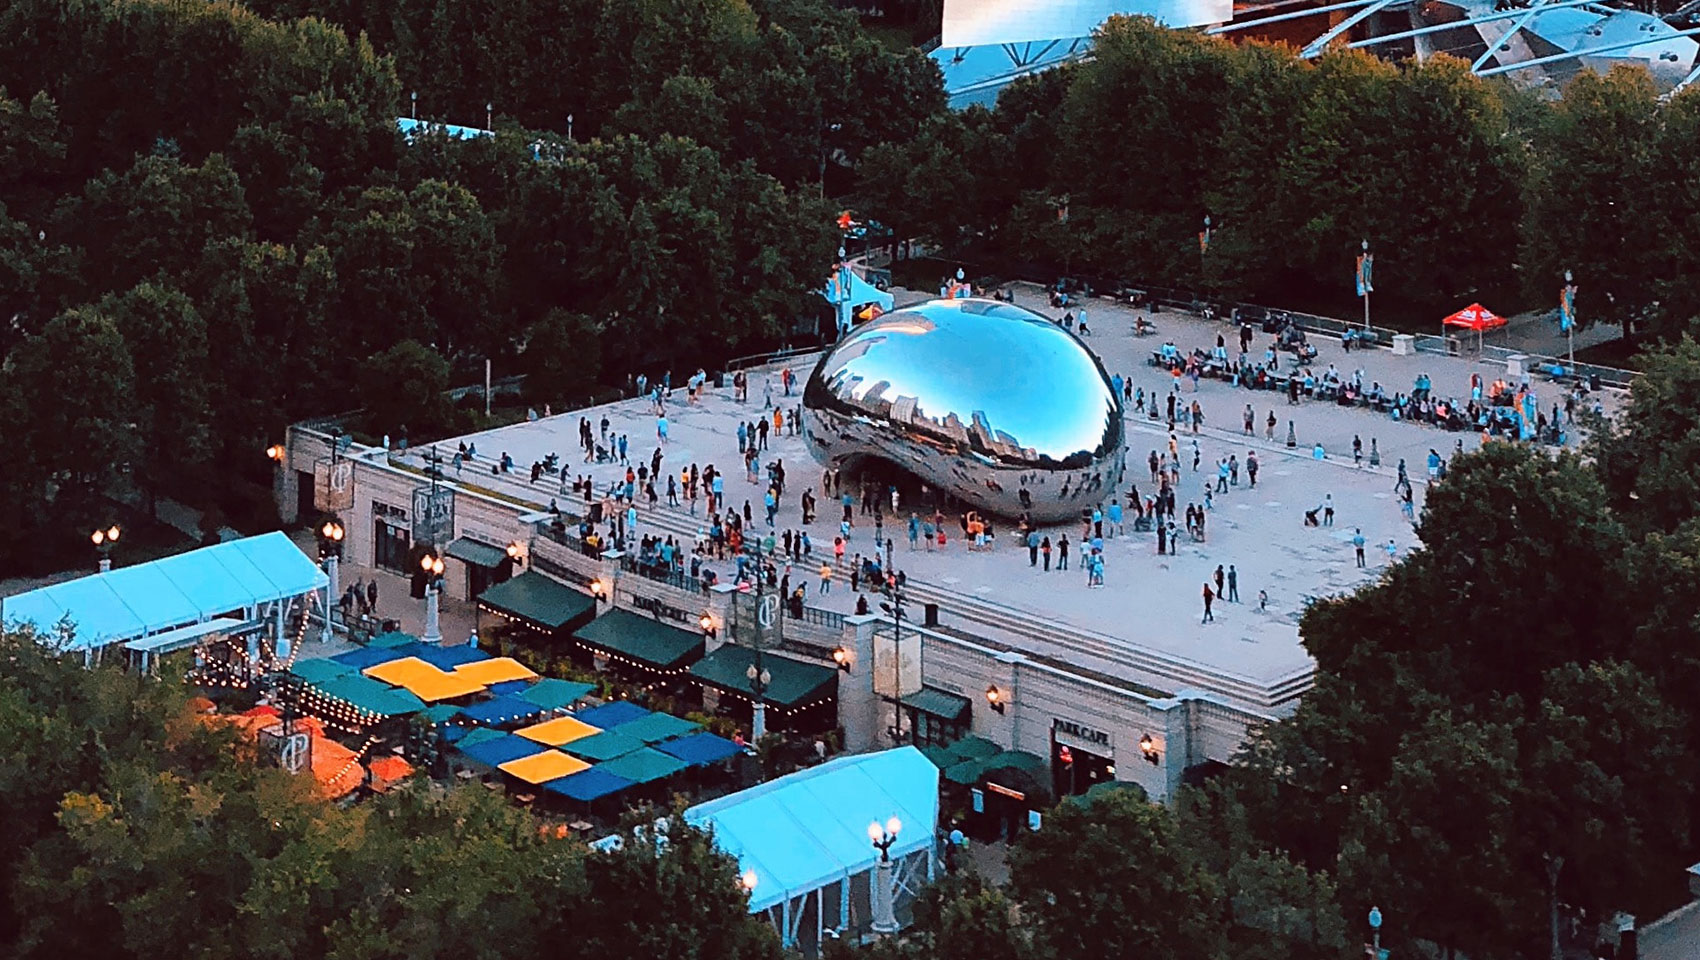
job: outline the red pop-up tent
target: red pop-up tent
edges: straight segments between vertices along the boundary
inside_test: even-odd
[[[1445,318],[1442,326],[1458,326],[1479,332],[1507,324],[1506,319],[1495,314],[1478,303],[1473,303],[1467,307]]]
[[[1478,352],[1481,348],[1483,331],[1506,325],[1507,320],[1477,303],[1473,303],[1467,307],[1443,319],[1443,337],[1446,327],[1461,327],[1478,332]]]

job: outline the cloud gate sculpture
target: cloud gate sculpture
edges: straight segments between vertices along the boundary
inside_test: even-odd
[[[805,434],[811,454],[826,467],[855,469],[868,459],[888,462],[978,508],[1010,518],[1026,513],[1038,522],[1072,519],[1111,496],[1123,480],[1126,447],[1121,403],[1099,361],[1076,337],[1041,315],[1015,305],[987,299],[934,300],[888,313],[853,330],[823,357],[807,381],[803,397]]]

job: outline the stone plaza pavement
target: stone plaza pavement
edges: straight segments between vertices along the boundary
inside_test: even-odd
[[[1402,519],[1394,492],[1396,463],[1405,458],[1421,511],[1428,450],[1447,456],[1478,446],[1477,436],[1392,420],[1367,410],[1309,401],[1290,407],[1284,395],[1207,380],[1182,385],[1182,400],[1199,399],[1207,427],[1178,435],[1185,467],[1177,510],[1199,503],[1219,457],[1257,452],[1262,468],[1255,492],[1241,469],[1240,484],[1214,500],[1205,543],[1183,541],[1176,556],[1157,556],[1154,534],[1132,533],[1132,511],[1126,516],[1127,535],[1108,540],[1105,586],[1089,588],[1079,562],[1079,524],[1047,528],[1053,542],[1065,532],[1075,544],[1069,571],[1033,569],[1012,525],[1000,525],[995,549],[966,551],[954,518],[948,520],[949,542],[941,551],[910,550],[905,521],[914,503],[902,500],[899,520],[887,511],[884,533],[897,539],[893,563],[913,581],[963,597],[964,602],[1039,626],[1059,624],[1204,665],[1215,671],[1266,682],[1310,668],[1295,625],[1307,598],[1348,591],[1375,577],[1395,558],[1418,545],[1412,525]],[[805,485],[821,486],[822,470],[807,454],[801,436],[775,435],[761,455],[763,480],[747,481],[736,439],[737,423],[762,415],[766,396],[787,413],[800,404],[801,385],[817,357],[796,358],[797,389],[785,396],[778,365],[752,372],[748,403],[734,403],[730,381],[690,406],[679,389],[667,407],[669,438],[663,449],[662,478],[693,463],[725,472],[727,503],[739,511],[749,501],[757,530],[766,530],[762,504],[767,463],[782,459],[788,478],[774,532],[801,529],[799,498]],[[647,463],[658,442],[655,417],[647,400],[630,399],[437,443],[447,459],[461,440],[475,443],[480,462],[447,475],[543,506],[553,497],[570,513],[583,508],[554,476],[529,483],[529,464],[554,451],[562,457],[568,478],[591,475],[599,493],[624,476],[623,466],[585,464],[577,442],[578,417],[609,418],[612,433],[628,435],[631,464]],[[1157,334],[1132,337],[1133,309],[1095,300],[1088,305],[1093,335],[1084,340],[1111,373],[1122,373],[1149,393],[1170,390],[1170,376],[1146,362],[1153,350],[1169,339],[1183,350],[1214,346],[1220,332],[1238,352],[1234,327],[1168,311],[1156,316]],[[1417,374],[1427,372],[1439,396],[1466,396],[1471,371],[1491,382],[1500,368],[1462,358],[1433,356],[1395,357],[1388,350],[1344,351],[1338,342],[1315,337],[1318,374],[1332,361],[1344,377],[1360,367],[1388,391],[1409,391]],[[836,572],[830,593],[819,593],[818,558],[829,557],[842,511],[833,497],[819,497],[818,517],[808,529],[816,559],[790,568],[791,584],[806,584],[809,604],[848,613],[855,605],[846,569]],[[1148,452],[1167,448],[1166,427],[1128,411],[1129,478],[1144,495],[1156,493],[1145,464]],[[658,510],[640,500],[639,534],[673,536],[686,543],[708,526],[702,514],[667,505],[665,479]],[[1215,622],[1201,625],[1203,585],[1219,564],[1237,568],[1240,603],[1216,603]],[[848,555],[873,551],[875,530],[858,504]],[[1332,528],[1303,527],[1303,510],[1318,506],[1330,493],[1338,511]],[[1053,317],[1037,287],[1017,290],[1017,302]],[[1368,542],[1366,569],[1357,568],[1350,540],[1358,527]],[[1535,383],[1543,411],[1563,400],[1558,386]],[[1240,413],[1249,401],[1257,419],[1256,437],[1243,436]],[[506,452],[516,461],[513,473],[493,476],[490,461]],[[1263,421],[1272,409],[1280,422],[1274,443],[1263,439]],[[1363,440],[1365,464],[1354,466],[1350,451],[1354,434]],[[1380,468],[1366,466],[1372,439],[1382,455]],[[1283,443],[1291,420],[1300,446],[1290,451]],[[1311,444],[1322,442],[1328,460],[1313,461]],[[1198,473],[1189,470],[1195,440],[1202,460]],[[1252,351],[1259,356],[1269,338],[1259,332]],[[1080,664],[1115,673],[1116,662]],[[1268,592],[1268,610],[1258,610],[1258,591]],[[405,455],[418,466],[426,446]],[[673,370],[676,385],[693,371]]]

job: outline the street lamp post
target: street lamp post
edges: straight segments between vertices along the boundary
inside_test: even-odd
[[[894,685],[892,694],[894,713],[894,724],[892,729],[893,741],[901,743],[903,739],[901,698],[902,694],[901,626],[905,616],[906,598],[901,588],[896,585],[894,581],[889,581],[882,591],[887,600],[880,603],[881,609],[893,618],[893,661]]]
[[[752,708],[752,735],[754,740],[759,742],[766,732],[766,715],[765,693],[772,678],[770,672],[761,666],[762,657],[761,650],[758,646],[756,652],[756,661],[747,668],[746,675],[751,682],[754,697]]]
[[[1372,906],[1368,916],[1368,921],[1372,931],[1372,948],[1374,960],[1378,960],[1381,956],[1381,950],[1379,946],[1379,933],[1382,922],[1382,915],[1377,906]]]
[[[335,520],[329,520],[318,530],[321,537],[321,556],[328,579],[327,586],[323,639],[328,641],[332,630],[332,611],[341,595],[339,568],[341,544],[346,534],[345,528]]]
[[[752,741],[759,742],[766,732],[766,711],[765,694],[771,679],[771,673],[763,666],[763,650],[766,638],[765,633],[771,622],[776,619],[776,608],[770,608],[767,603],[765,563],[758,552],[755,561],[755,600],[757,619],[753,645],[755,660],[746,670],[746,676],[750,680],[753,694],[752,707]]]
[[[410,93],[410,119],[417,120],[417,108],[418,94],[416,90]]]
[[[121,534],[121,528],[116,524],[112,524],[109,528],[92,531],[91,540],[99,553],[98,566],[98,571],[104,573],[111,570],[111,552]]]
[[[872,844],[880,853],[872,899],[872,930],[876,935],[889,936],[900,929],[895,916],[894,881],[894,864],[888,852],[896,841],[902,827],[901,821],[894,815],[883,825],[876,821],[869,824],[868,835]]]
[[[445,565],[442,559],[432,554],[426,554],[421,560],[421,568],[427,575],[427,582],[425,588],[425,621],[421,641],[425,643],[440,643],[442,639],[440,624],[439,602]]]
[[[493,130],[493,102],[487,102],[486,107],[486,130]]]

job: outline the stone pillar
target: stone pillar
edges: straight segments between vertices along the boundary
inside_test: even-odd
[[[848,672],[840,672],[838,683],[838,704],[839,724],[845,730],[845,750],[856,752],[883,748],[890,745],[883,736],[888,705],[881,701],[874,689],[874,633],[881,619],[871,615],[847,617],[842,643],[847,654],[850,668]]]

